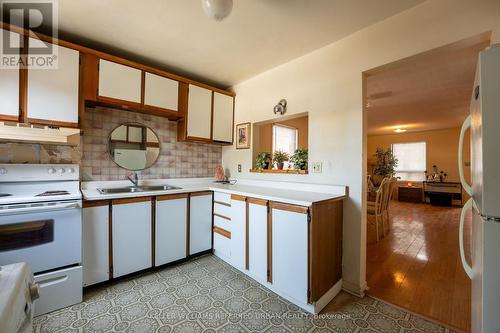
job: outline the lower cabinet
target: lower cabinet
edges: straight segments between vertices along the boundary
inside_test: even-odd
[[[86,207],[84,206],[82,214],[83,225],[82,238],[82,245],[83,286],[85,287],[105,281],[109,279],[109,202],[92,202]]]
[[[158,196],[156,200],[156,219],[155,242],[155,266],[160,266],[178,260],[185,258],[187,255],[187,248],[186,244],[187,238],[187,214],[188,194],[176,195]]]
[[[189,221],[190,230],[189,237],[189,254],[191,255],[212,249],[212,208],[213,204],[212,199],[212,192],[195,192],[190,194]]]
[[[268,280],[268,265],[267,258],[268,254],[267,250],[268,224],[268,201],[257,199],[248,198],[248,270],[250,275],[259,282],[264,283]]]
[[[308,215],[306,207],[297,207],[296,211],[289,210],[283,205],[273,203],[271,206],[272,227],[270,231],[272,235],[272,283],[277,290],[294,299],[305,304],[308,303]]]
[[[112,201],[112,240],[113,262],[113,276],[114,278],[145,269],[152,266],[152,262],[151,227],[152,223],[151,212],[151,198],[134,198],[132,199],[118,199]]]

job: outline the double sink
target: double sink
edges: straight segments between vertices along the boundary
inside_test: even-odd
[[[134,186],[115,188],[98,188],[99,193],[104,194],[113,194],[130,193],[143,192],[158,191],[177,190],[182,188],[170,185],[154,185],[152,186]]]

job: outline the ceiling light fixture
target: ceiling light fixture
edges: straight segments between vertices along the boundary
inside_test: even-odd
[[[203,9],[206,15],[211,18],[217,21],[221,21],[225,18],[231,13],[233,5],[233,0],[201,0]]]
[[[398,128],[394,130],[394,132],[399,133],[403,133],[407,131],[406,129],[405,129]]]

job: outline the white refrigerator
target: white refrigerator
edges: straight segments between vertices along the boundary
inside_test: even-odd
[[[495,333],[500,332],[500,43],[480,52],[471,102],[471,113],[465,121],[460,134],[459,151],[459,166],[460,176],[464,189],[471,195],[471,199],[464,205],[461,216],[459,240],[461,257],[464,269],[472,281],[472,322],[471,329],[473,333]],[[470,128],[471,133],[471,177],[472,185],[468,185],[463,175],[462,149],[465,131]],[[471,263],[467,263],[464,255],[463,236],[463,224],[466,213],[470,208],[473,214],[471,246],[472,250]]]

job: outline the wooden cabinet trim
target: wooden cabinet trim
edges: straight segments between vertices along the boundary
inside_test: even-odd
[[[248,197],[247,200],[248,203],[250,204],[254,204],[258,205],[267,206],[269,202],[268,201],[268,200],[261,199]]]
[[[112,201],[112,205],[127,204],[131,203],[144,202],[151,201],[152,197],[134,197],[130,198],[126,198],[114,199]]]
[[[246,201],[246,197],[244,196],[239,195],[235,194],[231,194],[231,200]]]
[[[281,210],[294,212],[303,214],[307,214],[309,211],[309,207],[282,203],[278,202],[270,202],[270,205],[272,209],[276,209]]]
[[[197,192],[192,192],[191,191],[190,196],[197,196],[212,195],[212,191],[199,191]]]
[[[27,121],[28,123],[33,124],[44,125],[57,127],[61,127],[78,128],[79,124],[78,123],[70,122],[65,122],[55,121],[43,119],[32,118],[28,118]]]
[[[219,201],[214,200],[214,204],[217,204],[229,207],[231,207],[231,204]]]
[[[186,208],[187,206],[186,219],[186,257],[189,257],[190,253],[190,221],[191,199],[191,195],[190,193],[187,197],[187,203]]]
[[[272,211],[268,205],[267,224],[267,281],[272,284]]]
[[[226,220],[231,221],[231,218],[229,217],[227,217],[223,215],[217,213],[213,213],[213,216],[216,216]]]
[[[89,208],[93,207],[106,206],[110,204],[110,201],[108,200],[96,200],[94,201],[83,201],[83,208]]]
[[[214,232],[225,237],[229,239],[231,239],[231,232],[228,231],[224,229],[214,226],[213,229]]]
[[[246,201],[246,205],[245,218],[245,269],[248,270],[249,270],[249,203],[250,202]]]
[[[113,279],[113,274],[114,269],[113,264],[113,236],[112,238],[113,230],[112,209],[112,205],[109,205],[108,212],[108,244],[109,248],[108,252],[109,272],[109,279]]]
[[[187,193],[180,193],[178,194],[171,194],[156,196],[156,200],[159,201],[172,200],[186,198],[190,195]]]

